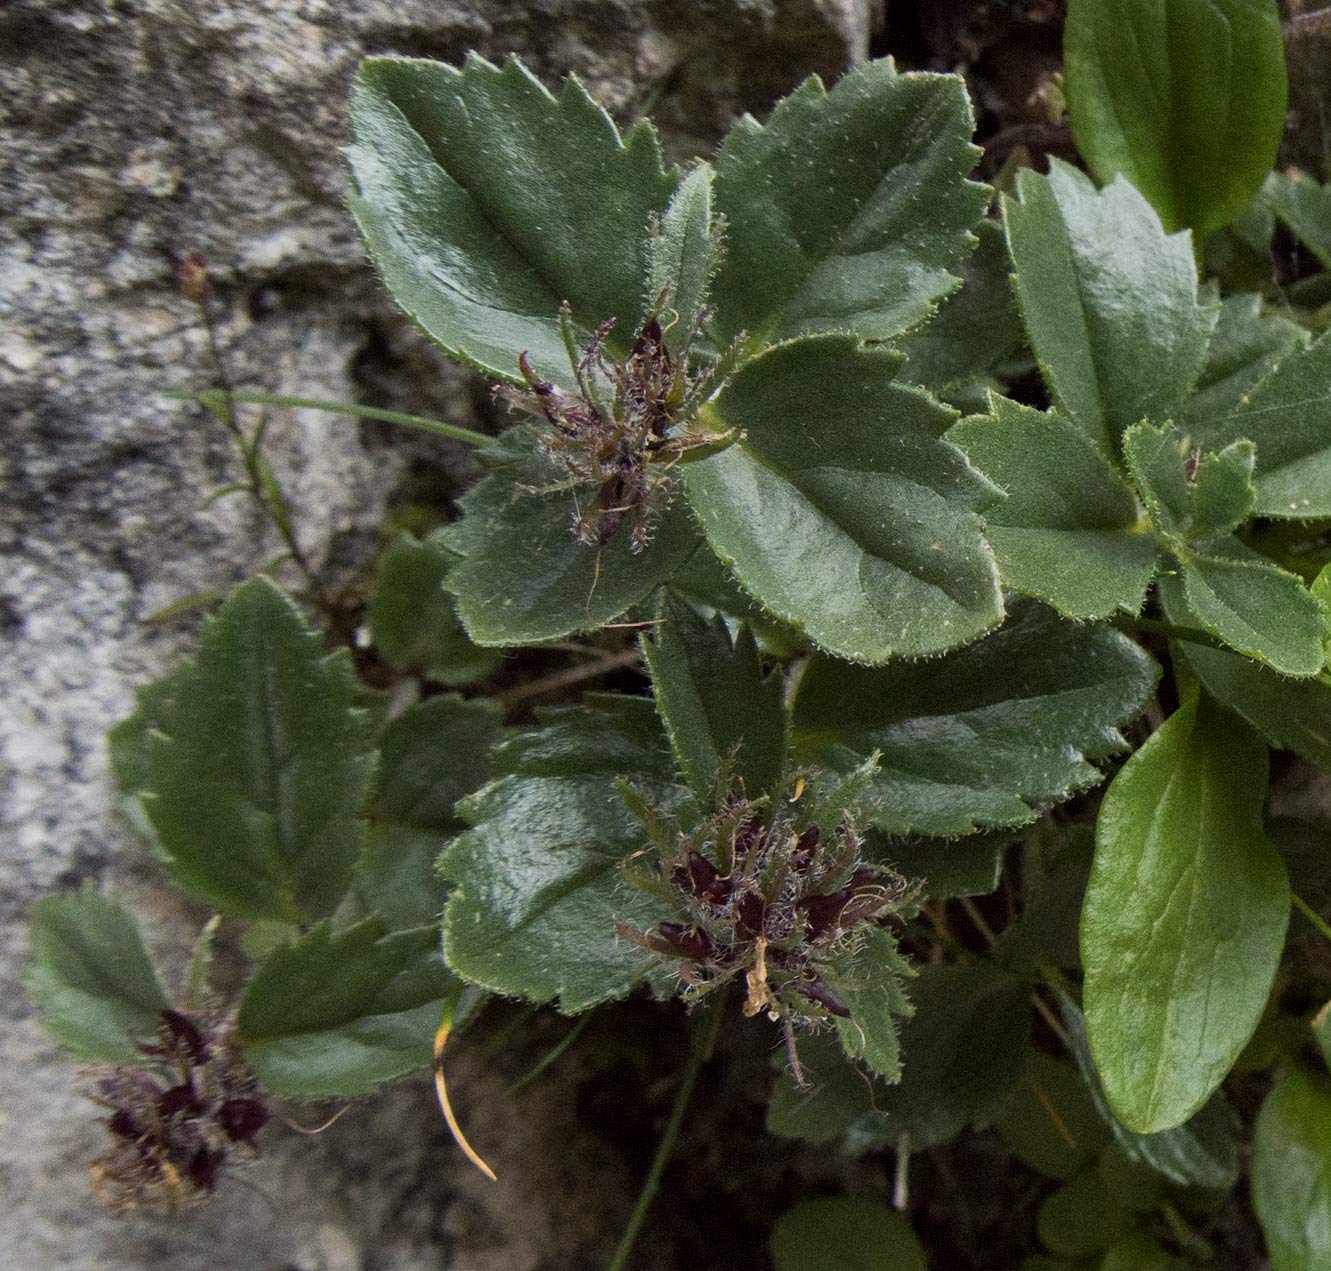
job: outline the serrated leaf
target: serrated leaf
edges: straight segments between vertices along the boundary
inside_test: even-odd
[[[1182,591],[1189,609],[1202,628],[1235,649],[1285,675],[1300,677],[1315,676],[1325,664],[1324,635],[1321,605],[1297,577],[1267,562],[1179,549]]]
[[[862,946],[851,960],[825,972],[823,978],[850,1010],[850,1018],[835,1018],[834,1028],[847,1055],[853,1060],[861,1060],[875,1073],[889,1082],[898,1080],[900,1051],[896,1020],[913,1012],[901,981],[916,973],[899,951],[895,937],[885,928],[871,928],[864,934]]]
[[[445,946],[450,967],[468,981],[499,992],[541,1002],[558,999],[559,1009],[572,1014],[629,992],[652,966],[652,954],[615,934],[615,921],[642,929],[660,918],[649,899],[619,882],[617,865],[646,842],[643,830],[622,797],[619,778],[667,806],[678,803],[682,790],[628,765],[641,750],[640,724],[631,718],[623,730],[613,715],[582,709],[559,712],[554,730],[541,730],[498,749],[495,763],[506,774],[459,805],[472,828],[454,840],[441,860],[440,870],[454,886],[445,913]],[[566,745],[581,734],[596,766],[579,772],[578,753]],[[658,727],[655,744],[668,759],[668,749]]]
[[[1120,1150],[1132,1161],[1149,1167],[1178,1185],[1213,1190],[1229,1190],[1238,1178],[1240,1122],[1221,1091],[1217,1091],[1190,1119],[1174,1128],[1150,1134],[1138,1134],[1124,1126],[1111,1109],[1089,1047],[1085,1016],[1079,1007],[1063,993],[1059,995],[1060,1012],[1075,1060],[1094,1103]]]
[[[491,761],[499,775],[570,777],[598,774],[613,777],[635,775],[652,784],[670,784],[676,779],[672,752],[651,699],[607,694],[586,694],[581,706],[536,709],[538,728],[508,737],[492,752]]]
[[[962,287],[942,302],[937,314],[923,327],[911,333],[900,345],[907,356],[899,376],[904,380],[938,392],[982,378],[1021,348],[1025,338],[1011,288],[1011,263],[1002,225],[986,218],[975,228],[979,243],[977,250],[960,265]]]
[[[442,832],[405,825],[383,824],[371,827],[347,897],[336,916],[336,923],[343,925],[376,916],[393,932],[428,926],[438,928],[448,891],[435,866],[448,839]]]
[[[669,349],[677,356],[684,352],[691,333],[706,304],[711,279],[719,265],[724,250],[724,226],[712,214],[713,172],[709,164],[699,163],[679,185],[654,230],[648,246],[648,295],[652,301],[665,292],[665,308],[672,316],[663,335]]]
[[[751,596],[742,590],[732,573],[708,547],[695,553],[671,579],[670,589],[706,611],[710,610],[725,616],[732,631],[738,622],[746,624],[759,640],[760,648],[779,657],[791,657],[804,650],[805,642],[798,632],[769,613]]]
[[[1273,165],[1284,128],[1287,90],[1280,13],[1275,0],[1070,0],[1064,38],[1065,87],[1069,116],[1079,151],[1101,182],[1123,173],[1148,197],[1169,230],[1191,227],[1199,239],[1235,218],[1256,194]]]
[[[107,732],[108,758],[118,797],[117,805],[132,827],[143,839],[156,857],[165,856],[140,798],[150,782],[149,738],[169,715],[176,691],[177,672],[173,672],[135,690],[135,710]]]
[[[655,699],[681,771],[700,803],[707,805],[718,795],[717,780],[723,768],[742,781],[750,799],[772,792],[783,774],[787,748],[783,680],[779,672],[764,678],[753,636],[742,626],[733,644],[721,619],[708,622],[682,601],[667,595],[653,639],[643,639],[642,652],[653,683]]]
[[[679,177],[663,168],[656,132],[644,121],[622,137],[608,116],[571,77],[555,98],[514,58],[497,68],[473,53],[462,69],[423,59],[376,57],[363,62],[350,101],[355,140],[347,152],[357,187],[349,203],[375,267],[395,300],[445,351],[491,375],[514,379],[523,351],[540,377],[569,385],[572,373],[558,329],[558,308],[567,299],[578,322],[589,331],[611,316],[619,320],[611,342],[631,340],[645,309],[648,271],[645,245],[650,219],[663,211]]]
[[[853,1154],[885,1146],[896,1139],[896,1131],[888,1115],[878,1106],[886,1087],[849,1060],[836,1037],[826,1032],[797,1039],[797,1051],[806,1084],[801,1088],[794,1083],[785,1052],[774,1052],[770,1063],[778,1070],[767,1112],[766,1125],[769,1134],[819,1143],[841,1141],[846,1152]]]
[[[905,1216],[876,1201],[845,1197],[826,1197],[802,1200],[778,1219],[771,1238],[771,1252],[775,1271],[926,1271],[925,1253]]]
[[[882,754],[867,818],[889,833],[964,834],[981,827],[1011,826],[1034,820],[1038,809],[1101,780],[1094,762],[1124,748],[1118,729],[1141,712],[1153,692],[1158,669],[1140,647],[1115,631],[1066,623],[1044,607],[1027,602],[1015,607],[1008,623],[983,641],[938,660],[869,669],[813,658],[799,682],[793,711],[797,756],[839,768],[854,766],[876,750]]]
[[[312,919],[331,913],[346,890],[361,843],[360,813],[373,765],[365,713],[354,706],[355,677],[346,649],[324,656],[321,634],[308,626],[292,602],[266,580],[255,579],[236,589],[219,611],[202,626],[197,655],[176,673],[176,696],[149,742],[150,784],[143,802],[179,885],[221,911],[245,918]]]
[[[990,191],[966,179],[980,153],[970,144],[975,120],[961,79],[955,76],[897,72],[890,60],[869,62],[845,74],[830,92],[813,76],[775,107],[765,126],[746,116],[726,136],[716,159],[715,206],[727,219],[727,253],[711,292],[718,309],[714,321],[721,343],[746,332],[752,347],[807,334],[850,330],[865,339],[888,340],[922,321],[959,282],[952,272],[975,243],[970,232],[982,215]]]
[[[1230,533],[1250,517],[1255,500],[1253,477],[1256,455],[1252,442],[1241,440],[1201,458],[1189,494],[1189,535],[1198,539],[1209,539]]]
[[[1195,262],[1187,236],[1165,234],[1156,213],[1130,184],[1120,177],[1098,192],[1086,175],[1055,159],[1048,178],[1026,169],[1016,179],[1016,197],[1003,198],[1009,244],[1015,267],[1014,286],[1028,336],[1056,404],[1105,456],[1114,455],[1122,431],[1145,418],[1170,419],[1201,375],[1219,308],[1200,303]]]
[[[986,531],[1004,586],[1044,601],[1069,618],[1103,619],[1116,611],[1139,612],[1160,550],[1150,536],[1137,532],[1139,512],[1135,496],[1115,469],[1075,425],[1055,411],[1041,412],[993,395],[989,415],[962,419],[946,436],[966,452],[972,463],[1006,492],[1007,498],[986,512]]]
[[[455,982],[442,966],[435,927],[386,934],[383,923],[373,918],[336,932],[326,923],[315,927],[296,943],[277,947],[255,973],[242,999],[237,1018],[237,1036],[262,1086],[282,1097],[297,1100],[358,1097],[397,1077],[429,1066],[443,1000]]]
[[[700,546],[697,530],[686,510],[677,504],[660,517],[654,540],[641,555],[633,554],[628,533],[618,534],[602,547],[577,542],[571,533],[579,492],[569,489],[559,470],[539,455],[532,429],[522,426],[511,429],[485,455],[497,468],[459,500],[464,516],[445,530],[445,544],[462,558],[447,577],[447,587],[458,596],[458,610],[472,640],[486,647],[540,642],[595,628],[619,618],[629,608],[647,599]]]
[[[1256,1124],[1252,1170],[1252,1203],[1262,1227],[1273,1271],[1314,1271],[1331,1261],[1331,1105],[1331,1082],[1295,1069],[1286,1073],[1264,1102]]]
[[[711,406],[724,426],[741,430],[744,438],[718,454],[688,465],[683,481],[713,549],[764,607],[836,655],[870,663],[940,651],[972,640],[1003,615],[993,562],[982,540],[977,510],[996,495],[992,487],[941,437],[955,416],[918,389],[894,382],[900,358],[835,335],[783,345],[748,363]]]
[[[32,906],[30,936],[32,959],[23,974],[23,986],[40,1012],[48,1032],[78,1059],[119,1063],[141,1062],[138,1044],[156,1038],[162,1011],[170,1006],[133,918],[118,901],[100,896],[88,883],[80,891],[41,899]]]
[[[1261,828],[1266,768],[1265,747],[1241,722],[1204,698],[1193,697],[1180,707],[1129,760],[1110,785],[1099,814],[1095,859],[1083,911],[1081,939],[1089,1045],[1111,1107],[1126,1127],[1143,1134],[1169,1129],[1186,1121],[1215,1090],[1250,1037],[1267,1000],[1284,942],[1290,903],[1285,867]]]
[[[1162,536],[1181,537],[1186,530],[1190,505],[1190,498],[1183,437],[1170,423],[1159,425],[1144,420],[1124,431],[1122,442],[1124,460],[1142,498],[1153,525]]]
[[[502,654],[475,646],[468,638],[458,617],[455,598],[443,588],[444,578],[459,558],[434,537],[421,541],[404,531],[396,538],[379,562],[374,591],[367,606],[366,619],[376,651],[394,666],[417,671],[436,683],[455,688],[485,678],[502,662]]]
[[[926,897],[935,899],[990,894],[998,887],[1005,851],[1014,839],[1011,835],[1000,832],[945,839],[915,837],[891,840],[889,845],[874,854],[909,879],[921,882]]]
[[[488,753],[500,738],[500,711],[493,703],[444,694],[413,704],[388,724],[380,738],[380,755],[370,810],[374,818],[394,824],[443,831],[454,830],[460,824],[453,807],[460,798],[480,788],[494,774]]]
[[[1331,188],[1318,183],[1312,176],[1297,169],[1269,173],[1263,192],[1263,199],[1275,214],[1316,257],[1325,269],[1331,269]]]

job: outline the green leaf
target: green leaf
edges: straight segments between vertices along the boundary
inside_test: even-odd
[[[962,287],[943,302],[934,318],[906,338],[902,346],[907,355],[901,371],[901,379],[940,391],[982,378],[1022,348],[1024,336],[1012,292],[1010,276],[1011,264],[1003,228],[998,222],[985,219],[976,228],[980,246],[961,266]]]
[[[572,1014],[629,992],[652,966],[652,954],[616,936],[615,921],[646,929],[660,917],[646,896],[620,883],[616,869],[623,858],[644,845],[647,838],[622,795],[616,774],[633,781],[635,789],[668,807],[678,803],[683,792],[634,762],[643,749],[640,722],[630,716],[625,722],[606,712],[581,709],[555,713],[553,725],[498,748],[495,764],[504,775],[459,806],[472,828],[452,841],[439,869],[453,885],[445,915],[447,962],[463,979],[498,992],[542,1002],[558,999],[559,1009]],[[668,762],[668,747],[657,727],[655,749]]]
[[[1055,159],[1048,178],[1026,169],[1016,179],[1016,197],[1003,200],[1009,243],[1016,271],[1014,285],[1028,336],[1056,404],[1104,455],[1112,456],[1122,431],[1145,418],[1171,418],[1201,374],[1219,308],[1201,303],[1192,251],[1186,235],[1166,235],[1155,212],[1132,186],[1120,178],[1099,192],[1084,174]]]
[[[864,814],[890,833],[967,834],[980,827],[1012,826],[1033,820],[1039,808],[1099,782],[1101,774],[1093,763],[1125,747],[1117,728],[1136,717],[1152,695],[1158,669],[1140,647],[1117,632],[1065,622],[1044,607],[1028,602],[1014,608],[1009,622],[985,640],[939,660],[869,669],[822,658],[812,658],[799,683],[793,711],[797,757],[848,770],[876,751],[882,755],[872,787],[873,804]]]
[[[892,839],[889,846],[876,852],[878,859],[888,862],[907,878],[921,881],[927,897],[934,899],[991,894],[998,887],[1005,851],[1014,840],[1010,834],[990,833],[947,839],[916,838]]]
[[[1316,257],[1326,269],[1331,269],[1331,187],[1320,184],[1307,173],[1294,169],[1288,171],[1269,173],[1262,195],[1275,214]]]
[[[407,826],[451,832],[460,825],[453,806],[460,798],[480,788],[493,774],[489,753],[500,737],[500,711],[494,704],[483,700],[466,700],[453,695],[441,695],[413,704],[387,725],[380,739],[380,756],[370,810],[376,819]]]
[[[1251,442],[1240,439],[1221,450],[1208,454],[1199,461],[1190,493],[1190,536],[1199,539],[1209,539],[1230,533],[1250,517],[1255,500],[1253,478],[1256,456],[1255,448]]]
[[[1074,424],[1056,412],[1043,412],[991,395],[989,415],[962,419],[947,434],[989,478],[1006,491],[1007,498],[986,513],[986,532],[1005,587],[1036,597],[1070,618],[1103,619],[1117,610],[1139,612],[1160,550],[1150,536],[1137,532],[1139,510],[1132,492],[1115,469]]]
[[[877,1201],[844,1197],[826,1197],[802,1200],[780,1217],[771,1236],[771,1251],[775,1271],[926,1271],[925,1253],[905,1217]]]
[[[872,1071],[890,1082],[898,1079],[900,1068],[896,1017],[911,1015],[912,1009],[902,988],[902,979],[916,974],[914,969],[899,952],[895,937],[885,928],[872,928],[865,933],[862,947],[848,963],[824,973],[824,979],[850,1010],[850,1018],[836,1018],[834,1026],[847,1055],[854,1060],[863,1060]]]
[[[438,831],[402,825],[376,825],[371,828],[346,900],[336,916],[339,926],[373,916],[380,918],[390,932],[429,926],[438,928],[448,891],[435,866],[447,839]]]
[[[1118,1236],[1125,1234],[1131,1219],[1115,1206],[1098,1171],[1087,1170],[1046,1198],[1037,1212],[1037,1230],[1042,1244],[1056,1255],[1079,1260],[1104,1252]]]
[[[360,813],[373,764],[365,712],[354,707],[355,678],[346,649],[324,656],[321,634],[308,626],[290,599],[265,580],[256,579],[240,586],[201,630],[197,655],[176,673],[176,693],[158,731],[149,738],[150,784],[143,801],[179,885],[222,911],[246,918],[309,919],[330,914],[346,890],[361,843]]]
[[[437,932],[432,926],[387,935],[381,921],[370,919],[338,932],[321,923],[296,943],[275,948],[255,974],[242,999],[237,1019],[237,1036],[262,1086],[284,1098],[302,1100],[358,1097],[397,1077],[429,1066],[443,999],[455,983],[440,963]]]
[[[727,251],[713,287],[716,330],[724,342],[746,331],[753,347],[801,335],[850,330],[865,339],[887,340],[920,323],[959,282],[951,272],[975,243],[970,231],[982,216],[989,190],[966,179],[980,153],[970,142],[975,119],[959,76],[896,72],[890,60],[867,63],[845,74],[829,93],[815,76],[778,104],[764,127],[747,115],[727,134],[716,159],[715,205],[727,220]]]
[[[761,650],[783,658],[792,657],[805,650],[805,643],[798,632],[769,613],[739,586],[732,573],[709,548],[697,551],[671,579],[670,589],[706,612],[711,611],[725,616],[732,631],[737,623],[744,622],[757,637]]]
[[[381,558],[366,617],[375,648],[391,665],[417,671],[434,682],[455,688],[485,678],[501,664],[502,654],[477,647],[468,639],[457,615],[455,598],[443,589],[443,580],[458,558],[434,537],[422,542],[403,531]]]
[[[683,355],[693,328],[705,306],[711,279],[719,265],[724,245],[724,224],[712,216],[713,173],[709,164],[699,163],[681,183],[653,231],[648,248],[649,278],[646,292],[653,301],[665,291],[665,309],[673,316],[664,333],[668,349],[675,355]]]
[[[1154,526],[1162,536],[1181,537],[1186,530],[1190,512],[1190,497],[1183,438],[1170,423],[1159,425],[1143,420],[1125,430],[1122,441],[1124,459]]]
[[[1107,1251],[1098,1265],[1097,1271],[1187,1271],[1192,1264],[1169,1253],[1153,1239],[1141,1231],[1134,1231]]]
[[[1066,1181],[1075,1177],[1096,1159],[1109,1141],[1109,1131],[1095,1109],[1081,1077],[1072,1065],[1037,1050],[1030,1050],[1008,1109],[996,1128],[1010,1150],[1034,1169],[1048,1177]]]
[[[520,426],[511,429],[483,456],[496,468],[459,501],[465,516],[445,529],[444,542],[462,558],[446,579],[448,588],[458,595],[458,611],[472,639],[483,647],[522,644],[554,639],[609,623],[644,600],[678,568],[699,545],[696,528],[684,508],[674,506],[660,518],[654,540],[640,556],[632,553],[629,534],[622,532],[601,548],[577,542],[572,534],[576,492],[569,489],[559,470],[539,454],[532,429]]]
[[[766,1125],[768,1132],[782,1137],[822,1143],[840,1140],[850,1155],[894,1143],[897,1130],[879,1103],[887,1087],[849,1060],[835,1036],[824,1033],[798,1039],[798,1055],[807,1082],[803,1088],[795,1084],[784,1052],[773,1053],[771,1063],[779,1071],[768,1107]]]
[[[1298,577],[1264,561],[1242,559],[1178,549],[1182,590],[1188,608],[1202,627],[1228,645],[1286,675],[1300,677],[1315,676],[1325,664],[1324,633],[1321,605]]]
[[[1331,1067],[1331,1008],[1331,1001],[1318,1011],[1311,1021],[1311,1028],[1316,1042],[1326,1063]]]
[[[1191,227],[1199,240],[1243,212],[1272,168],[1284,128],[1287,91],[1280,13],[1275,0],[1070,0],[1064,40],[1065,87],[1070,120],[1079,151],[1101,182],[1123,173],[1147,196],[1170,231]]]
[[[712,405],[723,426],[741,430],[745,438],[716,455],[688,465],[683,480],[713,549],[764,607],[836,655],[870,663],[940,651],[972,640],[1002,617],[1002,605],[992,560],[983,541],[976,511],[994,496],[993,488],[941,437],[955,416],[920,390],[894,382],[900,359],[887,351],[863,349],[852,339],[832,336],[779,346],[747,364]]]
[[[1331,1261],[1331,1167],[1331,1082],[1297,1070],[1288,1072],[1264,1102],[1256,1124],[1252,1173],[1252,1201],[1264,1234],[1273,1271],[1314,1271]]]
[[[1145,1134],[1180,1126],[1208,1099],[1245,1045],[1266,1003],[1282,950],[1290,903],[1285,867],[1261,828],[1266,768],[1265,747],[1236,718],[1195,695],[1178,709],[1131,758],[1111,783],[1098,816],[1096,855],[1081,921],[1089,1045],[1113,1112],[1129,1129]]]
[[[1227,1191],[1238,1180],[1240,1123],[1221,1091],[1217,1091],[1188,1121],[1173,1128],[1150,1134],[1137,1134],[1122,1124],[1111,1109],[1091,1054],[1084,1013],[1064,994],[1059,995],[1060,1011],[1073,1055],[1095,1105],[1120,1150],[1130,1161],[1147,1166],[1181,1186]]]
[[[135,690],[135,710],[107,732],[108,759],[117,794],[117,805],[132,827],[159,859],[165,856],[143,805],[141,796],[150,784],[149,738],[169,716],[177,688],[177,670]]]
[[[378,57],[363,62],[350,102],[355,140],[348,152],[357,190],[348,201],[375,267],[395,300],[447,353],[489,374],[513,379],[524,351],[538,376],[568,385],[573,374],[558,329],[557,312],[565,300],[584,329],[617,317],[616,338],[630,342],[644,312],[649,271],[646,244],[650,219],[663,211],[679,178],[663,168],[657,134],[643,121],[622,137],[608,116],[571,77],[556,99],[514,58],[499,69],[473,53],[462,69],[421,59]]]
[[[118,901],[100,896],[88,883],[80,891],[41,899],[32,906],[30,935],[32,960],[23,974],[23,986],[41,1013],[48,1032],[78,1059],[122,1063],[141,1062],[138,1043],[152,1041],[158,1033],[161,1011],[170,1006],[133,918]]]
[[[753,636],[741,626],[733,644],[720,618],[707,622],[683,601],[667,596],[653,640],[643,639],[642,650],[653,684],[655,699],[682,774],[701,804],[709,804],[718,794],[717,782],[721,772],[742,780],[751,799],[770,793],[781,779],[786,757],[786,719],[783,698],[784,679],[779,672],[764,678]]]

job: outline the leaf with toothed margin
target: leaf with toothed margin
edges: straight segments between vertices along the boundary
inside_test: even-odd
[[[1095,762],[1125,748],[1118,728],[1135,718],[1151,699],[1159,669],[1133,641],[1112,630],[1069,623],[1035,602],[1021,602],[1001,629],[974,645],[932,661],[899,662],[874,670],[824,658],[813,658],[799,682],[792,712],[797,760],[849,770],[875,751],[882,752],[865,818],[888,832],[954,835],[1030,822],[1043,806],[1062,800],[1102,780]]]
[[[706,305],[710,285],[724,251],[724,222],[713,215],[712,198],[713,172],[709,164],[701,163],[684,178],[658,222],[654,223],[648,248],[649,268],[648,294],[654,305],[658,296],[665,294],[664,308],[672,316],[663,333],[667,347],[675,356],[682,353]]]
[[[630,992],[654,965],[654,955],[616,935],[615,922],[643,929],[664,917],[649,898],[619,882],[618,863],[645,844],[644,833],[621,794],[621,780],[668,809],[679,804],[688,794],[672,782],[669,745],[647,702],[626,699],[645,709],[607,703],[604,709],[572,708],[546,714],[540,727],[500,745],[494,756],[500,778],[463,801],[459,810],[473,827],[452,841],[440,861],[440,871],[454,885],[445,912],[445,946],[449,966],[465,980],[497,992],[543,1002],[556,1000],[560,1010],[573,1014]]]
[[[823,975],[827,983],[851,1011],[848,1018],[835,1018],[834,1027],[846,1053],[852,1060],[862,1060],[874,1073],[890,1082],[896,1081],[900,1074],[900,1051],[896,1020],[914,1013],[902,982],[916,974],[915,970],[899,951],[895,936],[885,928],[870,928],[864,933],[862,946],[853,958]]]
[[[473,53],[462,68],[422,59],[377,56],[363,62],[350,100],[354,140],[348,151],[356,188],[349,202],[371,258],[393,298],[446,352],[490,375],[513,379],[524,350],[538,376],[568,385],[572,374],[558,328],[557,311],[568,300],[576,323],[590,331],[611,317],[619,320],[608,344],[619,353],[636,332],[645,309],[648,272],[646,241],[650,222],[666,208],[679,173],[664,168],[656,132],[645,120],[623,134],[573,77],[553,96],[514,58],[498,68]]]
[[[866,349],[848,336],[819,336],[780,345],[747,363],[706,410],[721,428],[740,430],[741,438],[719,454],[686,465],[683,485],[713,549],[764,607],[837,656],[868,663],[935,653],[971,641],[998,622],[1003,611],[994,565],[981,533],[978,510],[1000,496],[942,435],[957,416],[919,389],[896,381],[901,357],[883,349]]]
[[[518,425],[505,433],[480,456],[493,470],[460,500],[463,517],[445,529],[440,540],[461,558],[445,579],[445,586],[458,597],[458,611],[472,641],[484,647],[535,643],[602,626],[648,598],[700,545],[697,529],[679,497],[656,521],[654,539],[640,555],[633,554],[627,529],[601,547],[575,541],[572,531],[579,491],[568,489],[562,473],[541,455],[532,428]]]
[[[980,152],[970,143],[975,121],[962,80],[952,75],[897,72],[890,60],[868,62],[845,74],[830,91],[814,76],[776,106],[765,126],[746,115],[725,137],[716,160],[715,207],[727,220],[727,251],[713,287],[716,331],[724,344],[745,331],[754,346],[814,333],[851,330],[864,339],[887,340],[917,325],[961,282],[952,272],[976,243],[971,233],[989,200],[989,188],[967,179]]]

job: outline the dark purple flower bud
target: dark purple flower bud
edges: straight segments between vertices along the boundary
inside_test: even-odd
[[[737,927],[741,934],[751,939],[765,934],[766,916],[766,905],[761,895],[752,891],[747,891],[739,898],[735,908]]]
[[[828,895],[813,894],[805,897],[798,902],[798,908],[804,915],[806,923],[806,938],[812,942],[817,942],[835,934],[843,911],[853,895],[850,888],[844,888]]]
[[[201,1145],[188,1162],[185,1172],[194,1186],[201,1191],[212,1192],[216,1188],[220,1168],[225,1155],[219,1151],[215,1152]]]
[[[185,1082],[166,1091],[158,1101],[158,1112],[162,1118],[168,1119],[182,1113],[197,1113],[203,1109],[190,1082]]]
[[[130,1113],[124,1110],[118,1110],[109,1118],[108,1125],[111,1133],[117,1137],[133,1141],[141,1137],[142,1131]]]
[[[717,952],[716,944],[707,934],[698,928],[674,922],[661,922],[657,929],[658,936],[683,958],[694,961],[707,962],[712,960]]]
[[[676,868],[671,876],[675,885],[712,904],[723,904],[730,894],[732,885],[729,879],[722,876],[716,866],[697,850],[690,850],[685,864]]]
[[[819,826],[814,825],[809,827],[799,835],[792,856],[792,861],[796,870],[803,871],[811,864],[814,852],[818,844],[820,836]]]
[[[820,1003],[833,1015],[842,1018],[849,1018],[851,1014],[849,1007],[820,979],[815,977],[811,980],[800,980],[793,983],[796,991],[813,1001]]]
[[[184,1046],[192,1064],[198,1065],[206,1062],[209,1056],[209,1047],[203,1035],[193,1021],[181,1012],[167,1008],[160,1013],[164,1028],[164,1032],[170,1043]]]
[[[250,1142],[266,1124],[270,1115],[267,1109],[261,1101],[251,1098],[232,1098],[223,1103],[218,1114],[219,1121],[228,1138],[234,1141]]]

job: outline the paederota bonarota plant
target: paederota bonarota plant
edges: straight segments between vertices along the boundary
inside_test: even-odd
[[[1241,1124],[1223,1087],[1238,1072],[1286,1068],[1259,1121],[1253,1197],[1280,1270],[1328,1264],[1281,1185],[1304,1186],[1326,1139],[1302,1123],[1331,1102],[1305,1040],[1329,1049],[1326,1024],[1296,1018],[1331,998],[1331,974],[1301,962],[1298,1005],[1289,1006],[1292,902],[1326,933],[1325,831],[1266,817],[1268,745],[1330,769],[1331,337],[1316,313],[1199,279],[1198,262],[1266,214],[1321,251],[1323,187],[1266,172],[1284,84],[1228,130],[1244,161],[1214,183],[1215,146],[1161,167],[1172,141],[1112,105],[1128,56],[1101,12],[1074,3],[1068,33],[1073,126],[1115,116],[1120,133],[1082,144],[1101,186],[1067,163],[1003,173],[996,217],[973,171],[972,114],[961,80],[869,62],[828,90],[811,79],[759,122],[740,120],[710,162],[668,169],[650,123],[620,131],[573,79],[553,96],[519,64],[370,58],[353,91],[352,212],[389,293],[443,351],[482,373],[514,418],[481,445],[482,475],[452,522],[394,538],[367,590],[366,638],[391,697],[370,692],[277,587],[247,582],[202,627],[197,656],[145,691],[110,743],[127,810],[182,889],[243,926],[244,983],[182,1007],[168,1000],[127,914],[91,893],[45,901],[35,915],[32,990],[57,1037],[84,1060],[119,1066],[95,1088],[115,1145],[98,1174],[112,1201],[175,1207],[210,1190],[284,1100],[349,1099],[431,1067],[452,1129],[439,1052],[492,994],[580,1015],[637,992],[684,1001],[696,1020],[661,1162],[723,1019],[772,1048],[771,1132],[852,1151],[895,1150],[902,1207],[909,1158],[984,1126],[1054,1188],[1039,1205],[1036,1245],[1063,1267],[1163,1266],[1200,1258],[1186,1219],[1231,1190],[1242,1171]],[[777,1225],[773,1257],[795,1271],[837,1215],[916,1260],[910,1229],[872,1204],[797,1205]],[[589,661],[512,687],[501,665],[525,645]],[[1230,31],[1266,40],[1272,23],[1250,3]],[[504,713],[550,691],[563,701],[504,728]],[[638,678],[575,701],[569,686],[624,673]],[[1163,68],[1182,84],[1195,70],[1173,43]],[[1189,136],[1200,124],[1180,107],[1160,128]],[[93,971],[109,957],[125,972],[112,984]]]

